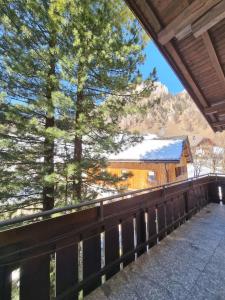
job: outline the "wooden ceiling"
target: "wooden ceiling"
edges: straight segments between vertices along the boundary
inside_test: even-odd
[[[131,9],[140,21],[145,29],[153,39],[162,53],[174,70],[214,131],[220,131],[225,130],[225,30],[225,0],[125,0]]]

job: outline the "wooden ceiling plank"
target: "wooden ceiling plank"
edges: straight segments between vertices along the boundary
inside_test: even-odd
[[[221,66],[214,48],[209,35],[208,32],[206,32],[202,34],[202,38],[204,42],[206,48],[210,58],[212,65],[214,68],[220,81],[223,83],[223,84],[225,88],[225,77]]]
[[[145,22],[146,22],[151,25],[155,32],[158,33],[161,29],[161,25],[159,22],[159,21],[153,12],[147,0],[135,0],[137,1],[129,0],[125,0],[129,6],[130,8],[138,18],[141,23],[145,26],[145,24],[143,24],[142,19],[140,16],[140,15],[145,18]],[[137,12],[139,12],[139,16],[138,17]]]
[[[225,0],[223,0],[215,6],[198,20],[194,23],[191,25],[193,35],[197,38],[198,37],[222,20],[225,18]]]
[[[171,39],[177,35],[179,36],[179,32],[182,32],[187,26],[192,24],[194,22],[214,6],[222,0],[196,0],[193,2],[184,10],[171,22],[163,29],[159,32],[158,37],[158,41],[163,45],[164,45],[170,41]]]
[[[209,114],[207,115],[211,114],[218,113],[222,112],[221,113],[225,111],[225,99],[224,102],[219,103],[221,104],[216,104],[204,109],[205,114]]]
[[[216,128],[217,127],[224,127],[225,125],[225,120],[223,121],[214,122],[213,121],[212,126]]]
[[[206,101],[196,84],[193,79],[190,73],[187,69],[182,60],[175,49],[171,42],[170,42],[164,47],[166,47],[173,59],[179,67],[179,68],[185,77],[185,78],[192,88],[194,92],[198,98],[202,105],[204,107],[208,106]]]
[[[151,22],[151,24],[153,27],[156,33],[158,33],[159,32],[161,28],[161,24],[159,22],[157,18],[153,12],[151,8],[147,2],[146,0],[136,0],[136,5],[140,7],[142,11],[145,15],[148,22]]]

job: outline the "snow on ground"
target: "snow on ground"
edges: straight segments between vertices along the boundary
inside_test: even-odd
[[[193,164],[189,163],[187,166],[188,174],[188,178],[190,178],[194,177],[194,168]],[[210,168],[205,166],[203,166],[202,165],[201,170],[199,175],[204,175],[212,172]]]

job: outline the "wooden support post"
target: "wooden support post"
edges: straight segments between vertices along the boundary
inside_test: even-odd
[[[4,267],[0,267],[0,299],[3,300],[11,300],[11,271],[9,267],[8,267],[2,266]]]

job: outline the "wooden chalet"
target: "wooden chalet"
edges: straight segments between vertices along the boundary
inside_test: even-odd
[[[189,142],[187,137],[180,137],[165,139],[152,138],[151,136],[145,136],[144,140],[140,143],[121,152],[116,155],[112,155],[109,159],[109,164],[107,170],[110,173],[119,176],[124,176],[124,180],[119,185],[129,190],[142,189],[155,186],[186,179],[188,178],[187,169],[187,163],[191,162],[192,159]]]
[[[214,131],[221,131],[225,129],[225,78],[224,74],[225,70],[225,0],[126,0],[128,5],[140,21],[147,32],[153,39],[161,52],[170,64]]]
[[[199,140],[195,142],[197,143],[193,143],[193,147],[198,148],[210,147],[214,147],[217,146],[215,142],[212,139],[208,138],[202,138]]]

